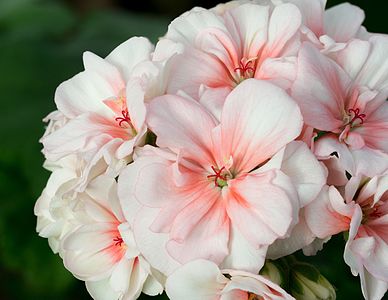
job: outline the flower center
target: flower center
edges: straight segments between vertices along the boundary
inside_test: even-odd
[[[132,136],[137,134],[137,132],[132,122],[127,109],[125,109],[121,111],[122,115],[123,116],[117,117],[116,116],[115,120],[121,128],[127,129],[131,129]]]
[[[212,170],[213,170],[214,174],[208,175],[207,178],[210,179],[214,179],[214,183],[216,187],[218,187],[223,188],[223,187],[228,185],[227,182],[228,177],[228,173],[226,171],[224,165],[221,169],[217,170],[214,166],[211,166]]]
[[[265,299],[261,296],[258,296],[258,295],[248,292],[248,300],[260,300]]]
[[[238,66],[234,68],[234,72],[237,73],[238,77],[239,77],[238,82],[240,82],[244,80],[245,79],[253,77],[256,71],[255,60],[257,60],[257,57],[255,57],[247,60],[248,59],[242,58],[240,61]]]
[[[115,246],[121,247],[124,242],[122,238],[120,236],[116,236],[113,240]]]
[[[371,199],[368,204],[363,206],[362,209],[363,213],[362,224],[364,224],[371,220],[380,218],[381,217],[384,215],[382,211],[380,209],[381,203],[377,203],[372,207],[369,203],[374,201]]]
[[[351,128],[362,125],[366,116],[366,114],[360,113],[360,109],[358,108],[352,109],[354,108],[350,109],[349,108],[347,115],[344,120],[345,121],[345,125],[350,125]]]

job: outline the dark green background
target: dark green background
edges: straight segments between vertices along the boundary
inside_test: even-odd
[[[45,239],[39,238],[35,231],[36,220],[33,214],[33,208],[35,201],[45,186],[49,173],[42,168],[43,158],[40,152],[42,146],[37,142],[45,130],[41,119],[54,109],[53,95],[57,85],[82,70],[82,52],[88,49],[104,57],[120,43],[135,35],[145,35],[155,42],[166,31],[169,21],[179,14],[195,5],[210,7],[216,5],[215,1],[164,0],[138,1],[91,1],[0,0],[0,263],[0,300],[29,299],[90,299],[82,283],[76,280],[65,270],[60,259],[52,253]],[[314,262],[336,287],[339,299],[361,299],[358,279],[351,276],[348,268],[342,261],[343,240],[340,236],[327,244],[324,252],[315,257],[306,260]],[[351,1],[366,10],[367,18],[365,24],[370,31],[386,33],[388,29],[383,1]],[[328,1],[330,6],[342,1]]]

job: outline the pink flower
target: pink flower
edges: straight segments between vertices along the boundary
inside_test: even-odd
[[[183,53],[173,58],[172,65],[172,71],[168,86],[168,93],[174,93],[181,89],[194,98],[198,98],[199,89],[201,85],[210,88],[231,90],[246,78],[254,78],[273,81],[282,86],[288,87],[295,74],[294,62],[299,44],[298,32],[301,22],[301,16],[297,7],[290,3],[275,5],[269,2],[261,5],[253,2],[243,3],[234,2],[220,14],[216,9],[210,10],[196,8],[175,19],[170,25],[165,38],[184,45]]]
[[[166,293],[171,300],[178,300],[182,299],[193,300],[201,299],[202,300],[226,300],[230,299],[237,300],[252,300],[256,299],[277,300],[286,299],[290,300],[295,299],[277,285],[262,276],[242,271],[232,270],[219,270],[216,264],[205,260],[197,260],[187,264],[176,270],[173,274],[169,276],[166,282]]]
[[[124,220],[116,193],[116,184],[115,180],[106,176],[100,176],[88,190],[88,197],[84,197],[78,200],[83,204],[85,213],[90,217],[66,236],[62,242],[64,263],[66,267],[78,278],[85,281],[89,292],[95,299],[134,299],[138,297],[143,289],[146,294],[154,295],[161,293],[163,289],[161,285],[155,278],[149,265],[140,254],[136,246],[131,229]]]
[[[323,238],[345,231],[350,231],[345,248],[344,258],[346,263],[350,266],[354,275],[360,274],[362,291],[366,299],[380,300],[388,289],[388,266],[387,262],[388,250],[388,175],[382,175],[371,178],[353,177],[344,188],[344,199],[334,187],[326,187],[317,199],[306,207],[306,220],[309,227],[318,237]]]
[[[267,246],[273,243],[276,239],[285,237],[293,225],[297,223],[299,207],[313,200],[325,182],[324,173],[316,159],[306,147],[288,144],[300,133],[302,121],[298,107],[283,90],[267,82],[251,79],[243,82],[226,98],[220,123],[196,101],[177,96],[167,95],[154,99],[149,106],[148,125],[157,136],[157,145],[164,149],[148,147],[136,155],[135,161],[122,172],[119,179],[119,195],[125,216],[134,227],[135,238],[140,250],[153,266],[167,275],[180,264],[199,258],[208,259],[225,266],[258,272],[263,263]],[[312,178],[307,178],[308,170],[312,170]],[[286,173],[295,174],[293,179]],[[285,150],[287,143],[291,148]],[[143,205],[140,209],[136,203]]]
[[[344,3],[331,7],[325,11],[326,0],[288,0],[288,2],[295,4],[300,10],[302,14],[303,22],[301,29],[307,40],[313,43],[318,48],[325,52],[335,52],[345,47],[347,42],[351,41],[354,38],[360,38],[365,35],[366,35],[365,30],[361,25],[365,18],[364,11],[358,7],[348,3]]]
[[[151,64],[151,57],[152,45],[146,38],[132,38],[119,46],[104,59],[86,51],[83,58],[85,70],[67,81],[63,82],[56,90],[55,101],[59,111],[68,120],[61,127],[43,137],[41,141],[44,146],[43,152],[48,160],[55,161],[67,155],[77,152],[86,161],[85,174],[90,173],[90,168],[102,158],[110,166],[131,159],[131,155],[135,146],[144,143],[144,137],[147,128],[144,123],[146,112],[144,101],[148,94],[153,94],[155,90],[152,73],[159,63]]]
[[[306,125],[326,133],[315,145],[315,154],[322,159],[329,159],[334,152],[340,160],[343,171],[338,171],[344,178],[346,169],[351,175],[363,174],[369,176],[373,176],[386,170],[388,166],[388,104],[387,100],[388,74],[382,66],[385,59],[384,52],[388,53],[388,38],[375,36],[368,41],[354,41],[351,47],[354,51],[347,48],[338,54],[338,59],[342,64],[343,68],[332,60],[322,54],[310,44],[306,43],[299,52],[297,77],[292,88],[292,95],[300,106]],[[328,165],[330,169],[337,169],[332,165]]]

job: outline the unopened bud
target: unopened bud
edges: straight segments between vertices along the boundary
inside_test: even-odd
[[[313,266],[309,264],[303,263],[297,263],[292,266],[290,282],[291,293],[296,299],[301,300],[332,300],[336,299],[336,293],[334,288],[326,278]]]
[[[279,266],[272,262],[267,260],[260,272],[260,275],[281,286],[284,284],[284,275]]]

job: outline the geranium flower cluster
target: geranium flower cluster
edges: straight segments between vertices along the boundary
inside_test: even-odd
[[[83,57],[85,70],[59,85],[55,94],[57,109],[45,119],[49,126],[41,140],[46,161],[44,166],[53,173],[35,207],[38,232],[63,259],[65,267],[77,278],[86,282],[86,286],[93,299],[136,299],[140,294],[157,295],[165,290],[170,299],[313,299],[313,294],[303,297],[284,289],[269,276],[259,274],[267,260],[281,258],[303,248],[305,255],[314,255],[335,234],[344,233],[347,241],[342,253],[352,273],[359,276],[364,299],[382,299],[388,286],[388,36],[368,33],[362,25],[365,15],[360,8],[345,3],[325,10],[325,0],[241,0],[219,5],[213,9],[194,8],[172,21],[167,32],[154,47],[145,37],[134,37],[120,45],[104,59],[87,51]],[[333,288],[328,294],[317,299],[335,299]]]

